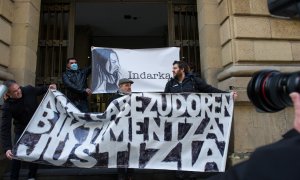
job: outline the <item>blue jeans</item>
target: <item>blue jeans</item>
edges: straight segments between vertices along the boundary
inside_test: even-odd
[[[21,168],[21,161],[13,159],[11,163],[11,170],[10,179],[13,180],[18,180],[19,176],[19,172]],[[28,179],[31,178],[35,178],[37,173],[38,165],[39,164],[31,163],[27,163],[28,165],[29,170],[28,175]],[[20,138],[21,134],[15,134],[14,143],[16,143],[19,138]]]

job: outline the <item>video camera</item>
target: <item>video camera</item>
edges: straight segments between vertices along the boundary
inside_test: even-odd
[[[274,70],[264,70],[254,73],[252,78],[248,84],[247,90],[247,94],[252,103],[256,106],[257,110],[261,112],[276,112],[281,110],[288,106],[292,106],[292,101],[288,95],[292,92],[300,92],[300,72],[286,73],[282,73],[278,71]],[[300,18],[300,0],[268,0],[268,6],[270,14],[277,16],[288,18]]]
[[[281,110],[288,106],[292,106],[293,104],[291,99],[288,95],[292,92],[300,92],[300,71],[296,72],[288,73],[282,73],[278,71],[274,70],[262,70],[255,73],[254,74],[247,87],[247,94],[252,103],[256,106],[257,110],[264,112],[276,112]]]

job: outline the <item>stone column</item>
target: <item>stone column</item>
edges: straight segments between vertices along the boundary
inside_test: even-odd
[[[11,47],[11,36],[13,16],[13,2],[9,0],[0,0],[0,78],[1,80],[12,79],[13,75],[9,72],[8,73],[7,68],[9,65],[11,54],[10,45]]]
[[[16,81],[23,85],[26,84],[35,84],[35,75],[37,58],[38,36],[39,28],[40,6],[40,0],[14,0],[14,20],[12,26],[12,33],[11,56],[9,70],[14,74]]]
[[[217,75],[222,68],[221,53],[220,38],[219,33],[220,25],[218,19],[217,13],[218,9],[218,0],[197,0],[198,24],[199,33],[200,55],[202,77],[209,83],[217,87]]]

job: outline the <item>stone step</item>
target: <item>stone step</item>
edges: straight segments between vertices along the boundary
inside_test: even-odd
[[[68,168],[61,168],[55,169],[49,168],[51,169],[39,169],[38,172],[37,179],[40,180],[81,180],[86,178],[89,180],[100,180],[98,179],[105,180],[120,180],[120,176],[121,178],[122,176],[121,172],[120,174],[117,169],[90,169]],[[174,171],[152,170],[144,170],[136,169],[129,173],[132,180],[151,180],[155,179],[156,180],[177,179],[177,174],[179,174]],[[26,179],[28,171],[27,169],[21,169],[20,174],[20,180]],[[9,180],[9,173],[6,173],[3,178],[3,180]]]
[[[39,180],[82,180],[86,179],[91,180],[126,180],[124,170],[120,170],[111,168],[87,168],[89,169],[81,168],[69,168],[49,166],[41,166],[38,171],[37,178]],[[132,169],[126,170],[126,171],[130,180],[167,180],[165,179],[173,180],[180,179],[199,180],[204,179],[215,174],[211,173],[206,173],[184,172],[179,171],[159,170]],[[21,169],[20,176],[19,180],[25,180],[27,176],[28,170],[26,169]],[[9,174],[8,172],[4,174],[3,180],[9,180]]]

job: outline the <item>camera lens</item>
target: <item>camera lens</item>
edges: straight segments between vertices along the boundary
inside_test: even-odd
[[[274,70],[264,70],[254,73],[252,78],[248,84],[247,90],[247,94],[252,103],[255,105],[258,110],[265,112],[276,112],[281,110],[288,106],[292,106],[292,102],[289,96],[290,92],[300,92],[300,72],[286,73],[282,73],[278,71]]]

